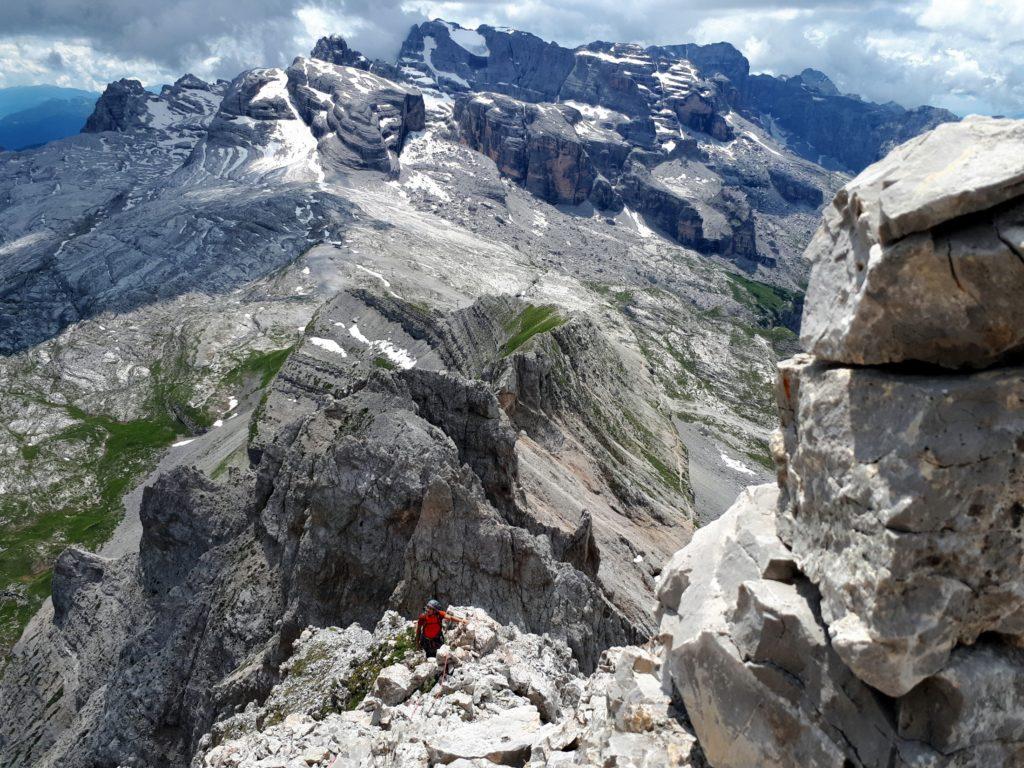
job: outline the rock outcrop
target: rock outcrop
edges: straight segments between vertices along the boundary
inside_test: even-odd
[[[139,80],[123,79],[109,84],[97,102],[95,108],[82,129],[82,133],[98,133],[107,131],[124,132],[148,129],[200,135],[207,124],[225,92],[227,84],[223,81],[208,83],[193,75],[185,74],[172,85],[164,85],[159,95],[147,91]]]
[[[666,679],[679,691],[708,762],[718,768],[753,765],[946,766],[1018,765],[1024,759],[1021,666],[1024,481],[1020,461],[1024,428],[1024,371],[1013,365],[972,372],[864,366],[836,343],[821,360],[804,354],[780,365],[777,393],[782,425],[774,444],[780,489],[765,486],[748,491],[727,514],[703,530],[665,567],[660,588]],[[943,127],[902,148],[839,192],[834,208],[857,213],[841,231],[828,213],[821,237],[876,238],[868,270],[895,258],[882,232],[895,232],[901,243],[912,226],[933,227],[947,238],[983,247],[991,229],[977,227],[977,219],[1012,205],[1017,123],[985,120]],[[821,338],[864,341],[842,311],[833,311],[828,298],[838,296],[877,320],[901,316],[908,291],[921,297],[914,309],[927,334],[908,323],[889,322],[876,336],[886,363],[910,363],[919,348],[934,361],[986,366],[996,357],[969,325],[928,326],[933,309],[941,318],[950,297],[927,292],[931,273],[921,264],[902,273],[903,283],[849,290],[855,267],[830,268],[834,255],[811,244],[816,261],[803,320]],[[976,293],[980,323],[1015,325],[1014,311],[993,281]],[[969,152],[990,152],[987,164],[960,165]],[[962,179],[959,195],[944,179]]]
[[[579,204],[590,197],[598,176],[583,145],[563,113],[554,105],[533,105],[496,94],[482,94],[456,102],[455,116],[464,139],[471,147],[492,158],[502,174],[509,177],[540,198],[551,203]]]
[[[372,635],[356,625],[344,630],[307,628],[298,640],[292,657],[284,666],[286,678],[272,690],[265,706],[252,705],[220,724],[202,742],[193,762],[195,768],[262,767],[299,761],[307,766],[359,765],[367,768],[518,765],[530,768],[567,765],[703,766],[700,750],[672,700],[659,688],[660,661],[656,655],[635,647],[607,649],[597,671],[591,678],[582,677],[567,647],[557,641],[499,624],[478,608],[454,608],[469,624],[454,627],[436,659],[427,659],[411,645],[412,627],[391,612],[383,617]]]
[[[984,367],[1020,351],[1024,344],[1024,209],[1024,125],[1017,121],[971,117],[963,122],[947,124],[895,150],[886,159],[864,171],[838,194],[807,253],[814,263],[802,336],[804,347],[824,361],[873,365],[913,360],[949,367]]]
[[[362,53],[351,48],[343,37],[339,35],[323,36],[318,40],[310,54],[312,58],[322,60],[335,65],[346,66],[369,70],[370,62]]]
[[[919,374],[908,376],[897,371],[838,367],[799,358],[780,367],[780,399],[787,496],[779,528],[805,573],[822,589],[822,612],[829,625],[834,648],[861,677],[889,695],[901,695],[943,667],[956,644],[973,644],[985,631],[1016,635],[1024,629],[1016,615],[1024,610],[1024,587],[1019,576],[1024,554],[1021,526],[1024,480],[1020,469],[1021,437],[1024,433],[1024,369],[1013,367],[966,375]]]
[[[122,79],[108,85],[97,102],[94,112],[86,121],[83,132],[94,133],[105,131],[124,131],[136,127],[144,126],[144,117],[147,113],[146,105],[149,95],[140,81],[133,79]]]
[[[403,44],[398,59],[398,66],[423,83],[439,83],[454,90],[475,90],[501,93],[526,102],[556,101],[562,83],[573,66],[575,59],[572,51],[526,32],[481,25],[474,31],[449,22],[434,20],[413,27]]]
[[[251,70],[241,74],[231,84],[220,108],[210,124],[206,140],[193,151],[184,171],[198,170],[220,178],[252,178],[281,181],[319,182],[352,169],[370,169],[393,175],[399,172],[398,156],[409,133],[424,128],[424,104],[421,94],[357,67],[337,65],[318,58],[299,58],[286,70],[275,68]]]

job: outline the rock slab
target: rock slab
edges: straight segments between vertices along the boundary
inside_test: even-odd
[[[1024,122],[974,117],[960,123],[946,124],[897,148],[888,157],[865,170],[838,193],[805,254],[814,263],[806,297],[802,334],[803,347],[822,360],[861,365],[919,361],[951,368],[983,368],[1024,349],[1024,214]]]

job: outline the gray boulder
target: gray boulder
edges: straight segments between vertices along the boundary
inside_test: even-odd
[[[882,701],[846,668],[830,645],[828,631],[817,610],[817,595],[813,586],[794,571],[790,556],[775,532],[776,487],[767,485],[747,489],[725,515],[696,533],[691,543],[665,567],[660,595],[665,684],[678,690],[708,762],[717,768],[753,766],[840,765],[885,767],[901,763],[899,740]]]
[[[814,264],[807,293],[802,338],[805,348],[823,360],[866,365],[916,360],[948,367],[984,367],[1024,347],[1024,304],[1019,300],[1024,287],[1024,122],[973,117],[961,123],[946,124],[901,146],[840,190],[806,253]]]
[[[372,695],[380,699],[385,705],[392,706],[399,704],[407,699],[415,686],[412,671],[404,664],[394,664],[381,670],[374,684]]]
[[[779,530],[803,572],[822,590],[822,611],[836,651],[858,677],[891,696],[900,696],[944,666],[954,645],[973,643],[982,633],[993,631],[1019,636],[1024,632],[1019,616],[1024,607],[1024,584],[1020,576],[1024,553],[1024,480],[1020,468],[1024,419],[1024,371],[1019,366],[968,375],[906,375],[890,370],[834,368],[801,356],[781,365],[778,395],[782,421],[781,474],[785,489],[781,500]]]

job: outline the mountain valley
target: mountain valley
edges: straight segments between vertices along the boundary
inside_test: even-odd
[[[394,62],[370,60],[333,35],[285,68],[254,69],[212,84],[188,74],[154,94],[128,78],[108,85],[81,133],[28,151],[0,153],[0,404],[5,429],[0,436],[0,648],[10,653],[0,688],[0,752],[9,765],[198,765],[215,726],[276,695],[312,627],[375,627],[389,609],[411,616],[430,595],[485,611],[479,621],[511,643],[556,656],[565,680],[598,671],[600,687],[627,661],[606,649],[637,646],[656,636],[670,606],[665,570],[676,552],[728,510],[744,487],[772,481],[779,465],[777,363],[797,353],[810,268],[803,256],[827,206],[853,177],[911,138],[957,119],[945,110],[878,105],[844,94],[814,69],[790,78],[750,74],[747,61],[731,44],[652,46],[597,42],[571,50],[521,31],[434,21],[413,28]],[[598,751],[611,749],[606,732],[578,736]]]

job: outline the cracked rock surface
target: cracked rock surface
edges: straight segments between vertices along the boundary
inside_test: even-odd
[[[902,222],[926,221],[944,236],[980,253],[989,245],[992,227],[976,227],[975,210],[1013,198],[1015,156],[978,168],[961,167],[964,158],[999,152],[993,137],[1000,134],[1012,146],[1019,129],[1005,121],[969,121],[907,143],[846,188],[836,201],[860,218],[842,233],[850,238],[875,237],[866,285],[850,294],[843,261],[819,250],[805,312],[805,327],[828,328],[845,348],[811,347],[823,356],[799,355],[779,365],[777,388],[781,427],[773,443],[779,485],[749,489],[726,514],[702,530],[667,566],[659,587],[666,680],[679,691],[707,761],[718,768],[749,766],[1016,766],[1024,760],[1021,644],[1024,548],[1021,525],[1024,514],[1024,370],[1012,363],[971,372],[909,365],[867,366],[849,350],[870,340],[858,335],[862,318],[892,323],[871,348],[893,356],[885,361],[907,362],[902,349],[935,353],[931,362],[986,364],[1003,348],[980,351],[978,325],[928,325],[950,307],[946,294],[909,310],[907,296],[926,294],[935,271],[922,263],[879,291],[870,271],[901,259],[898,249],[913,236],[885,243]],[[1012,326],[1020,306],[1001,293],[1015,277],[992,280],[978,298],[977,323]],[[979,139],[953,154],[948,143],[976,133]],[[912,338],[907,311],[916,311],[923,339]],[[922,173],[950,172],[932,187],[921,185]],[[852,307],[859,313],[843,328],[836,316]],[[948,220],[950,200],[966,215]],[[833,207],[818,238],[830,230]],[[824,316],[836,294],[836,315]]]
[[[982,368],[1020,351],[1024,343],[1024,304],[1019,299],[1024,286],[1024,129],[1019,121],[974,117],[960,123],[944,125],[907,143],[861,173],[838,193],[806,253],[813,263],[801,335],[805,349],[823,360],[864,365],[919,361],[951,368]]]

